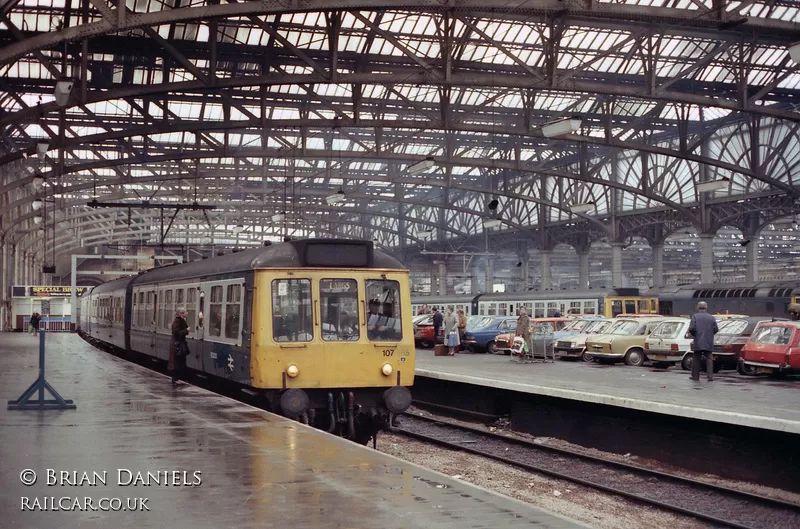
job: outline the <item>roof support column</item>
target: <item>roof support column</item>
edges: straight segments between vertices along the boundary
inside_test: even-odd
[[[706,284],[713,283],[713,246],[714,234],[706,233],[701,233],[700,236],[701,264],[701,283]]]
[[[751,282],[756,282],[759,280],[758,261],[758,251],[759,245],[757,235],[750,237],[745,237],[751,241],[746,247],[746,281]]]
[[[494,262],[491,257],[487,257],[486,267],[485,272],[485,292],[490,294],[493,290],[494,278]]]
[[[548,290],[552,288],[551,262],[552,254],[552,250],[543,250],[540,252],[541,260],[541,290]]]
[[[520,275],[521,291],[527,291],[529,287],[529,257],[530,256],[526,255],[521,257]]]
[[[658,244],[651,244],[652,256],[653,262],[652,266],[653,274],[652,283],[653,287],[661,287],[665,286],[663,264],[663,254],[664,246],[662,242]]]
[[[470,288],[471,286],[470,295],[477,295],[480,290],[480,280],[478,274],[480,272],[480,268],[476,266],[472,266],[470,270]]]
[[[447,269],[446,262],[443,258],[442,260],[438,261],[438,268],[439,290],[439,294],[443,296],[448,294],[447,289]]]
[[[578,289],[587,289],[589,286],[589,249],[583,249],[577,252],[579,269],[578,272]]]
[[[614,242],[611,244],[612,250],[612,288],[618,288],[622,287],[622,257],[623,243],[619,242]]]

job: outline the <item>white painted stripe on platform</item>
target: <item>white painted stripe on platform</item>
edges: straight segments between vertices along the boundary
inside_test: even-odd
[[[656,413],[750,427],[800,434],[800,421],[792,421],[784,419],[708,409],[643,400],[611,395],[572,390],[531,384],[523,384],[487,378],[451,373],[446,373],[417,368],[414,373],[418,376],[527,393],[627,408]]]

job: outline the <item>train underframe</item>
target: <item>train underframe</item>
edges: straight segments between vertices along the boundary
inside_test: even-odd
[[[391,431],[392,427],[397,425],[398,416],[408,409],[411,403],[411,394],[407,387],[396,386],[388,388],[310,389],[291,388],[287,390],[266,390],[265,395],[272,411],[286,417],[356,442],[365,445],[372,439],[374,444],[380,431]]]

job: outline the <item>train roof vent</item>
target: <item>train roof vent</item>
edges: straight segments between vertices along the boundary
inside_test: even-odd
[[[747,292],[746,297],[755,297],[757,290],[758,289],[749,289]]]
[[[775,297],[776,293],[779,289],[775,288],[772,288],[769,292],[768,297],[773,298],[771,297]]]
[[[693,295],[693,296],[691,297],[696,298],[700,297],[700,292],[702,291],[696,290]]]
[[[734,297],[736,292],[736,289],[730,289],[726,291],[726,297],[731,298],[729,297]]]

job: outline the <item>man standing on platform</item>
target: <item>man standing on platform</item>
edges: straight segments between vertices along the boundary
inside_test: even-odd
[[[707,308],[707,302],[699,302],[697,306],[697,312],[692,316],[689,328],[689,332],[694,338],[693,346],[692,369],[691,380],[699,381],[700,367],[701,359],[705,355],[707,379],[709,381],[713,381],[713,361],[712,354],[715,334],[719,331],[718,325],[715,318],[706,312]]]
[[[515,335],[523,338],[524,339],[531,358],[533,358],[533,353],[530,330],[530,320],[527,314],[527,311],[525,307],[520,307],[518,312],[519,316],[517,322],[517,326]],[[525,354],[523,351],[522,357],[524,358]]]
[[[189,351],[186,338],[189,333],[187,321],[188,312],[182,307],[177,310],[171,327],[172,337],[171,341],[168,368],[172,373],[172,382],[173,386],[178,385],[179,381],[186,378],[186,371],[187,367],[186,362]]]
[[[434,345],[437,343],[440,329],[442,328],[444,318],[441,312],[439,312],[437,307],[433,307],[433,316],[434,338]]]

